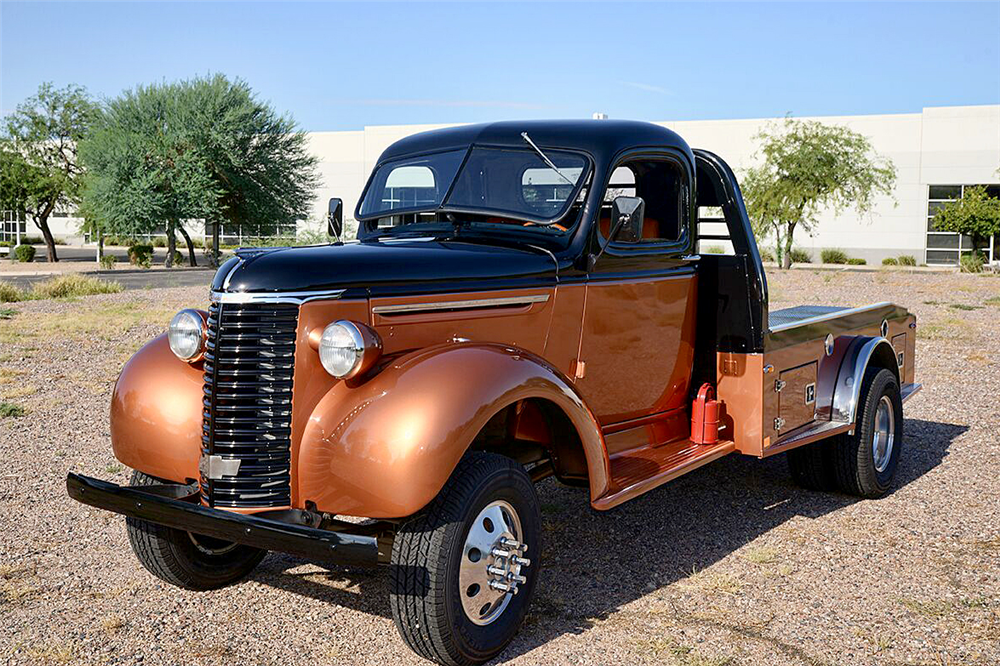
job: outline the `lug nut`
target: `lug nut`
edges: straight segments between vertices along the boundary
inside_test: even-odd
[[[504,568],[496,566],[489,566],[487,570],[490,575],[498,576],[502,577],[506,575],[507,572]]]
[[[514,556],[511,560],[513,564],[515,564],[520,566],[525,567],[529,566],[531,562],[530,559],[517,556]]]
[[[496,558],[507,558],[511,557],[512,553],[508,551],[497,548],[493,548],[490,554]]]
[[[523,576],[517,575],[513,573],[507,573],[507,580],[519,584],[523,584],[526,582],[526,578]]]
[[[490,588],[500,591],[507,592],[511,592],[511,586],[505,583],[495,580],[491,580],[489,583]]]

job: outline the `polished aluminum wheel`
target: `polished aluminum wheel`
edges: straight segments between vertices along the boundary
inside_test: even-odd
[[[530,560],[522,556],[527,550],[527,545],[521,541],[523,534],[519,517],[513,507],[505,501],[499,500],[487,505],[478,515],[470,527],[464,545],[459,573],[459,584],[463,608],[468,618],[477,625],[487,625],[496,620],[508,606],[513,595],[517,594],[519,585],[526,582],[521,570],[530,565]]]
[[[884,472],[888,466],[892,455],[896,430],[893,404],[888,395],[883,395],[877,405],[872,443],[873,460],[876,471],[880,473]]]

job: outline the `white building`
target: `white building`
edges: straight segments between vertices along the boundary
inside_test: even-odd
[[[818,262],[820,249],[837,248],[875,264],[886,256],[913,255],[920,264],[956,264],[960,253],[971,250],[970,239],[931,230],[928,218],[942,202],[960,196],[963,186],[992,185],[991,194],[1000,197],[1000,105],[925,108],[919,113],[880,115],[815,117],[807,119],[847,126],[870,138],[877,151],[893,160],[898,173],[893,197],[880,198],[872,214],[860,217],[851,210],[838,215],[824,213],[812,236],[797,229],[795,245],[810,252]],[[355,131],[309,133],[311,149],[319,158],[322,181],[311,222],[304,222],[318,228],[325,213],[329,197],[343,197],[347,228],[354,230],[353,212],[367,178],[382,151],[393,142],[408,135],[447,125],[407,125],[403,126],[374,126]],[[677,121],[657,122],[679,133],[692,147],[706,148],[722,156],[739,174],[754,161],[756,133],[777,119]],[[57,236],[75,236],[78,221],[73,218],[56,218],[51,223]],[[1000,259],[1000,237],[994,240],[993,256]],[[765,247],[774,243],[768,239],[760,243]]]

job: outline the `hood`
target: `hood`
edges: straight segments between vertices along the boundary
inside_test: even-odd
[[[237,251],[237,256],[222,265],[214,278],[212,287],[213,291],[270,292],[317,291],[329,289],[365,288],[373,292],[394,292],[420,286],[426,289],[434,287],[467,289],[469,282],[487,289],[506,285],[554,282],[557,267],[552,257],[542,250],[452,241],[411,241],[371,242]]]

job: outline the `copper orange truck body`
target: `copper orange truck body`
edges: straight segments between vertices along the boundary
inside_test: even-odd
[[[308,247],[240,250],[218,270],[205,310],[178,313],[168,332],[143,347],[122,369],[111,404],[112,445],[117,459],[135,470],[135,485],[124,487],[70,474],[69,494],[85,503],[124,514],[139,558],[156,576],[200,590],[236,580],[272,549],[337,563],[388,564],[398,572],[427,571],[427,578],[393,574],[393,613],[405,641],[422,656],[449,664],[480,663],[509,643],[526,611],[539,566],[539,513],[532,483],[549,476],[587,489],[592,507],[604,511],[732,452],[761,458],[786,452],[794,479],[811,488],[834,488],[874,498],[888,490],[903,447],[902,403],[918,391],[914,373],[915,317],[889,303],[858,307],[804,306],[770,313],[764,271],[735,177],[722,158],[689,146],[668,129],[643,122],[500,122],[429,132],[399,141],[383,153],[357,206],[358,239]],[[341,235],[342,202],[331,200],[330,234]],[[724,254],[699,254],[704,243],[724,245]]]

